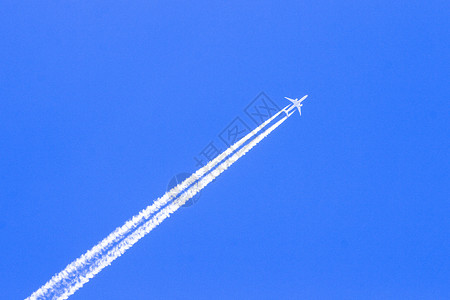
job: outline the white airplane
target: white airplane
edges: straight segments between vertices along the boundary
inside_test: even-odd
[[[288,116],[290,116],[294,113],[294,109],[297,108],[301,116],[301,107],[303,106],[302,102],[309,96],[307,95],[306,95],[299,100],[298,98],[294,99],[293,99],[286,97],[285,98],[293,103],[293,105],[289,107],[284,110]]]

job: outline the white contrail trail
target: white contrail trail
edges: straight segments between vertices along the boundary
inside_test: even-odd
[[[136,243],[147,234],[160,224],[173,213],[199,192],[235,162],[244,155],[285,121],[288,117],[286,116],[257,137],[225,161],[215,169],[201,179],[198,184],[187,190],[178,198],[166,207],[128,236],[107,253],[97,262],[89,268],[83,276],[79,276],[75,284],[71,286],[60,295],[57,296],[56,299],[66,299],[80,288],[102,270],[123,254]]]
[[[31,295],[28,299],[39,299],[53,293],[56,290],[64,289],[65,286],[69,286],[77,277],[80,272],[94,261],[98,260],[102,255],[131,231],[137,228],[143,222],[149,219],[153,214],[172,200],[184,190],[190,186],[200,178],[202,177],[218,164],[258,133],[282,113],[281,109],[279,112],[244,137],[226,150],[221,154],[205,166],[201,168],[184,181],[169,191],[137,215],[133,217],[122,226],[118,228],[99,243],[76,260],[70,264],[63,270],[59,273],[55,275],[43,286]]]

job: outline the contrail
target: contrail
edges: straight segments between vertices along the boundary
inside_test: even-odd
[[[55,275],[43,286],[26,299],[34,299],[47,298],[58,291],[66,289],[84,273],[83,269],[94,263],[103,256],[103,254],[121,240],[129,233],[138,227],[143,222],[147,220],[156,212],[180,194],[184,190],[189,187],[200,178],[202,177],[215,167],[227,157],[244,144],[279,116],[288,106],[283,110],[281,110],[276,114],[240,140],[230,147],[217,157],[205,166],[201,168],[184,181],[169,191],[151,205],[146,208],[126,222],[123,226],[119,227],[99,243],[76,260],[70,264],[63,270],[59,273]]]
[[[222,173],[230,167],[235,162],[253,148],[286,120],[289,116],[287,115],[258,136],[247,145],[242,148],[207,175],[202,178],[198,184],[187,190],[178,198],[166,207],[115,246],[98,261],[92,266],[91,266],[83,276],[79,276],[74,284],[68,287],[61,295],[57,295],[55,299],[66,299],[74,293],[103,269],[108,266],[116,259],[122,255],[142,238],[151,231],[182,206]]]

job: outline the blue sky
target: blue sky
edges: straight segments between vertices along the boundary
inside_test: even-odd
[[[118,2],[40,1],[3,1],[0,13],[0,236],[0,289],[3,299],[19,299],[28,296],[53,275],[163,193],[174,174],[196,170],[194,157],[223,131],[262,90],[280,107],[286,104],[283,96],[298,97],[309,94],[301,116],[294,116],[202,192],[199,202],[176,213],[78,292],[70,299],[401,299],[442,299],[450,297],[449,182],[449,5],[447,1],[199,1],[124,1]]]

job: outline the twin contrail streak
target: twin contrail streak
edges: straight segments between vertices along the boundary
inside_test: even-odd
[[[174,201],[141,226],[135,231],[119,243],[98,261],[83,278],[79,278],[79,281],[63,294],[60,297],[60,299],[66,299],[86,283],[103,269],[111,264],[116,259],[122,255],[142,238],[151,231],[182,206],[222,173],[230,167],[230,166],[254,147],[285,121],[289,117],[285,117],[279,121],[257,137],[251,142],[233,155],[211,172],[205,176],[192,188],[186,191]]]
[[[191,176],[161,197],[152,204],[118,228],[98,244],[79,258],[67,266],[64,270],[57,274],[48,282],[26,299],[66,299],[102,270],[153,229],[206,186],[224,171],[285,121],[288,117],[285,117],[255,138],[247,145],[243,145],[278,117],[286,108],[285,108],[230,147],[216,158],[200,169]],[[228,156],[229,158],[219,165]],[[230,156],[235,150],[236,153]]]

